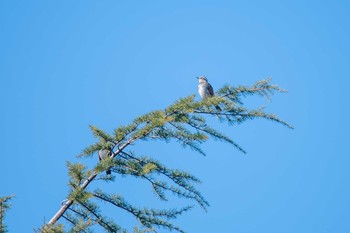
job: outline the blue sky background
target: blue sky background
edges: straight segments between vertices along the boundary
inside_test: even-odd
[[[231,128],[215,124],[249,152],[245,156],[231,146],[213,141],[203,146],[208,156],[203,157],[190,150],[185,150],[174,144],[139,144],[132,148],[136,151],[152,155],[169,165],[190,171],[204,181],[199,188],[211,204],[208,213],[198,208],[178,219],[177,223],[189,232],[256,233],[305,232],[350,232],[349,143],[349,58],[350,50],[349,37],[350,7],[347,1],[87,1],[52,1],[2,0],[0,4],[0,116],[1,132],[0,195],[17,194],[7,218],[10,232],[29,232],[51,218],[68,192],[65,161],[76,161],[75,157],[82,149],[95,141],[87,125],[92,124],[110,132],[119,125],[129,123],[134,117],[152,110],[164,108],[177,99],[197,92],[197,81],[193,78],[204,73],[216,89],[227,83],[234,85],[247,84],[272,76],[273,82],[288,90],[289,94],[277,94],[271,103],[259,98],[247,98],[251,106],[267,105],[267,111],[275,113],[295,126],[295,131],[264,120],[256,120]],[[135,180],[118,178],[117,182],[109,185],[108,190],[124,194],[126,198],[138,204],[164,206],[153,195],[150,188]],[[124,227],[136,224],[127,213],[107,208],[106,213],[115,216]],[[95,160],[85,160],[92,165]]]

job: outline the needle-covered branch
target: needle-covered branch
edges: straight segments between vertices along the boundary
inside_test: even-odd
[[[113,195],[104,193],[102,190],[96,190],[93,195],[100,200],[109,203],[126,211],[130,213],[135,216],[138,220],[145,228],[149,230],[154,229],[154,227],[161,227],[165,228],[169,230],[176,230],[180,232],[185,232],[178,227],[172,224],[169,220],[174,219],[178,216],[185,212],[186,212],[192,208],[191,206],[184,207],[179,210],[174,209],[168,210],[163,210],[143,208],[138,208],[130,204],[119,195]]]
[[[251,95],[257,95],[265,97],[269,100],[274,93],[279,92],[287,92],[286,90],[282,89],[276,85],[274,85],[269,82],[273,79],[270,78],[258,81],[250,87],[246,86],[241,86],[235,87],[228,85],[226,85],[218,90],[217,93],[220,96],[225,97],[234,102],[241,104],[243,104],[242,97],[245,97]]]
[[[171,169],[165,166],[158,161],[147,157],[138,158],[135,154],[123,152],[119,159],[114,159],[116,163],[113,172],[123,175],[131,175],[148,181],[151,185],[155,193],[160,199],[165,201],[168,200],[166,193],[168,192],[179,197],[196,201],[202,208],[206,209],[210,205],[201,194],[194,186],[195,183],[200,183],[199,179],[187,172],[176,169]]]
[[[96,155],[99,150],[109,150],[110,156],[102,160],[94,168],[89,169],[80,163],[67,163],[70,177],[69,185],[70,193],[66,202],[50,221],[47,227],[53,227],[62,215],[74,228],[85,227],[84,230],[89,230],[91,225],[98,224],[108,232],[126,232],[120,226],[103,216],[99,207],[93,200],[97,200],[105,202],[122,209],[133,215],[139,222],[142,228],[139,232],[155,232],[159,228],[185,232],[170,221],[190,209],[190,207],[184,207],[177,210],[159,210],[144,208],[138,208],[130,204],[119,195],[105,193],[101,190],[89,191],[88,186],[91,182],[99,180],[114,181],[114,176],[131,176],[139,178],[150,184],[155,194],[161,200],[166,201],[168,193],[174,194],[178,197],[193,201],[206,210],[209,204],[195,186],[200,180],[189,173],[176,169],[172,169],[149,157],[139,156],[129,150],[129,145],[134,145],[139,141],[155,141],[176,142],[182,146],[187,147],[201,154],[206,155],[200,146],[210,138],[231,144],[240,151],[245,153],[244,149],[228,136],[215,129],[207,120],[211,117],[218,119],[219,123],[227,123],[229,127],[249,120],[260,118],[270,120],[291,128],[289,124],[283,121],[273,114],[266,113],[264,108],[249,109],[244,106],[243,98],[250,95],[264,96],[270,100],[271,96],[277,92],[286,92],[277,86],[270,83],[270,79],[257,82],[250,87],[244,86],[235,87],[227,85],[218,90],[215,96],[197,102],[194,95],[182,98],[163,110],[157,110],[138,117],[128,125],[119,127],[110,134],[94,126],[90,126],[94,136],[98,138],[97,142],[83,150],[78,158],[88,158]],[[103,175],[103,171],[111,170],[113,175]],[[86,221],[85,225],[80,222]]]
[[[5,216],[6,212],[11,206],[10,200],[15,196],[13,195],[10,196],[0,197],[0,231],[1,233],[5,233],[8,232],[7,229],[7,227],[4,221],[5,220]]]

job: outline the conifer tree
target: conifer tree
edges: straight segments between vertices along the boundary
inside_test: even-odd
[[[220,132],[208,123],[209,117],[214,117],[221,123],[227,123],[230,127],[252,119],[261,118],[279,123],[287,127],[292,128],[289,124],[279,119],[276,115],[265,112],[264,108],[254,109],[249,109],[244,106],[243,98],[250,95],[264,96],[269,99],[275,92],[286,92],[277,86],[270,83],[270,79],[258,81],[252,86],[235,86],[226,85],[219,89],[214,97],[198,101],[195,100],[195,95],[181,98],[163,110],[156,110],[136,118],[128,125],[118,127],[110,134],[94,126],[90,126],[92,133],[97,139],[95,143],[85,148],[78,157],[85,158],[96,156],[99,151],[109,151],[108,156],[97,163],[95,167],[89,168],[82,163],[75,163],[67,162],[69,177],[69,193],[66,200],[61,203],[61,207],[48,223],[44,225],[38,230],[45,233],[54,232],[65,232],[68,228],[70,232],[92,232],[97,226],[108,232],[131,232],[123,228],[122,223],[117,223],[112,219],[104,215],[100,207],[101,202],[106,203],[124,210],[135,217],[140,224],[139,228],[135,227],[132,232],[156,232],[160,229],[182,232],[185,230],[173,224],[173,220],[193,207],[192,205],[176,209],[159,209],[140,207],[131,203],[124,197],[117,193],[108,193],[101,189],[92,189],[90,184],[98,180],[113,182],[116,176],[129,176],[139,178],[148,183],[160,200],[166,201],[169,194],[174,194],[179,198],[187,199],[197,204],[205,210],[210,204],[197,189],[195,185],[200,183],[200,179],[185,171],[167,167],[156,159],[133,152],[130,147],[140,141],[155,140],[153,141],[176,142],[201,154],[206,155],[200,146],[210,138],[231,144],[241,152],[246,153],[244,149],[229,137]],[[106,175],[104,171],[111,171],[112,175]]]
[[[8,202],[14,197],[13,195],[11,196],[0,197],[0,233],[4,233],[8,232],[6,224],[4,222],[6,212],[11,206],[12,205]]]

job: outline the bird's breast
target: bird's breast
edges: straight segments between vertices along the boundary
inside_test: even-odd
[[[207,93],[207,91],[205,85],[203,85],[199,84],[198,86],[198,90],[199,94],[201,97],[201,98],[205,98]]]

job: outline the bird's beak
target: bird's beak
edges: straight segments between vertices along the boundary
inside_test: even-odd
[[[199,77],[194,77],[197,79],[199,79]]]

